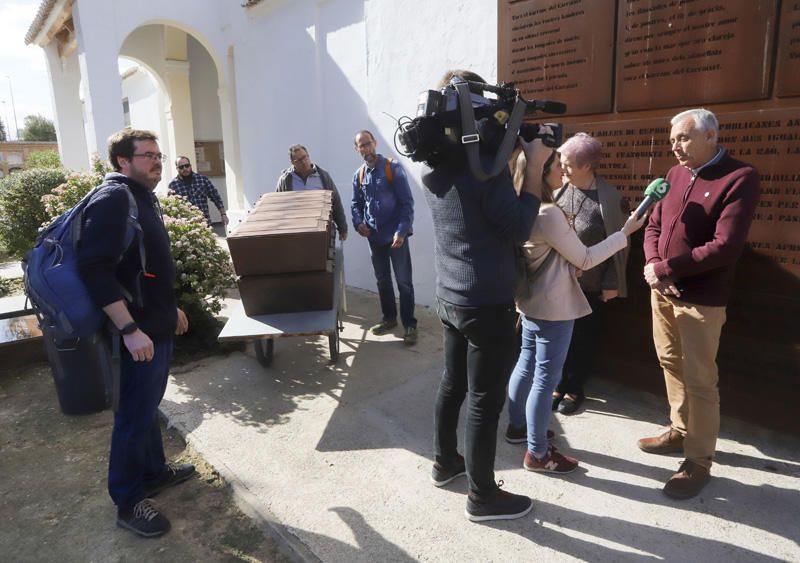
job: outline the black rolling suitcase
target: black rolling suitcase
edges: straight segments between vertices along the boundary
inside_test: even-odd
[[[92,336],[78,340],[77,344],[59,347],[47,327],[42,327],[43,338],[57,393],[59,404],[63,413],[67,415],[84,415],[98,412],[112,407],[115,372],[119,374],[118,343],[116,353],[116,362],[112,355],[112,338],[119,342],[118,335],[111,336],[105,329],[99,331]]]

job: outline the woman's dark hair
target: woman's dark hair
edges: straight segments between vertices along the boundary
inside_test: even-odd
[[[553,191],[546,181],[547,177],[550,173],[558,155],[557,151],[553,150],[549,158],[545,162],[543,166],[542,177],[542,195],[541,199],[543,203],[554,203],[553,197],[552,195]]]

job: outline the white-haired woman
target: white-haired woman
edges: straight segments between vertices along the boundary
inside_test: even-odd
[[[566,184],[554,193],[554,201],[566,213],[569,224],[584,245],[591,246],[605,239],[607,235],[621,229],[627,217],[627,207],[623,210],[621,199],[617,189],[596,173],[602,154],[601,142],[586,133],[576,133],[558,149],[564,177]],[[592,310],[590,314],[575,321],[571,343],[565,364],[561,381],[553,396],[552,409],[566,415],[573,414],[581,405],[585,396],[584,385],[595,368],[598,355],[602,321],[607,304],[611,299],[627,296],[626,271],[628,248],[614,254],[613,258],[581,273],[578,282]]]

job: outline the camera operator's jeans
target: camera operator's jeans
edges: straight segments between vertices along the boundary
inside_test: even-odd
[[[510,379],[508,391],[509,395],[509,421],[511,425],[518,428],[527,425],[528,442],[528,450],[540,459],[546,455],[549,445],[546,435],[552,411],[552,394],[561,380],[562,370],[569,348],[574,324],[574,320],[551,321],[535,319],[522,315],[522,346],[518,360]]]
[[[513,304],[475,307],[462,307],[438,300],[437,310],[443,326],[444,338],[445,367],[437,395],[435,411],[434,451],[437,463],[451,467],[457,455],[457,429],[460,409],[465,397],[467,402],[464,454],[470,492],[477,495],[490,493],[497,488],[494,477],[494,467],[498,420],[504,404],[506,387],[515,357],[515,321],[517,314]]]
[[[383,245],[373,243],[370,238],[369,243],[372,262],[377,284],[383,319],[387,321],[397,320],[397,308],[391,274],[393,269],[397,284],[400,301],[400,315],[403,326],[407,328],[417,326],[417,320],[414,315],[415,300],[412,276],[412,266],[411,262],[408,237],[406,237],[402,245],[398,248],[391,248],[391,243]]]

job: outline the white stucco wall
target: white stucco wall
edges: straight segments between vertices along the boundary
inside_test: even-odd
[[[241,41],[249,47],[238,51],[236,74],[242,144],[242,171],[246,200],[251,201],[264,191],[271,190],[278,171],[287,165],[285,148],[296,141],[307,145],[313,160],[331,172],[344,200],[350,200],[352,175],[361,162],[353,147],[353,133],[363,127],[374,131],[382,154],[398,159],[408,170],[416,203],[414,233],[411,244],[417,302],[429,305],[434,302],[435,280],[431,218],[419,182],[421,167],[395,153],[393,141],[396,124],[383,111],[396,117],[413,114],[419,92],[433,87],[448,68],[470,68],[492,81],[496,78],[497,26],[496,3],[492,0],[370,0],[357,2],[345,0],[319,2],[310,0],[291,2],[264,2],[249,10]],[[366,241],[353,232],[345,245],[347,283],[374,290],[375,286]]]
[[[195,141],[223,141],[220,111],[219,86],[216,67],[207,50],[192,36],[187,37],[188,56],[190,67],[189,80],[191,95],[193,128]],[[228,207],[225,176],[211,176],[210,179],[219,192],[224,204]],[[208,203],[213,223],[220,220],[220,215],[215,205]],[[193,155],[192,160],[197,172],[197,165]],[[170,171],[174,175],[174,168]]]
[[[420,167],[396,154],[393,145],[395,123],[383,111],[396,117],[413,114],[418,92],[433,87],[447,68],[470,68],[492,81],[496,75],[497,41],[497,4],[495,0],[266,0],[246,10],[237,2],[219,2],[215,0],[137,0],[77,0],[80,49],[104,49],[118,53],[124,39],[139,27],[151,24],[174,25],[190,34],[209,51],[213,66],[202,69],[203,80],[191,69],[193,116],[197,139],[217,133],[217,118],[232,115],[239,121],[221,124],[226,153],[237,148],[239,152],[227,162],[236,168],[233,186],[241,190],[243,203],[251,203],[262,193],[273,190],[278,173],[287,165],[286,147],[299,141],[308,147],[313,160],[331,172],[345,201],[350,200],[352,174],[361,161],[353,149],[353,132],[364,127],[375,132],[381,153],[397,158],[408,170],[416,203],[414,233],[411,243],[418,303],[433,304],[434,291],[432,226],[419,181]],[[366,241],[354,234],[345,244],[347,283],[375,290]],[[91,122],[95,138],[104,138],[116,118],[106,116]],[[116,92],[111,78],[100,84],[101,75],[93,73],[88,88],[99,88],[104,96]],[[205,111],[214,106],[218,88],[233,103],[219,112]],[[106,59],[82,53],[82,71],[95,60]],[[86,35],[103,28],[104,32],[87,42]],[[99,110],[110,111],[116,104],[108,104]],[[216,72],[217,83],[207,79]]]
[[[162,152],[166,152],[166,145],[163,141],[166,137],[166,126],[164,118],[163,103],[162,97],[155,81],[148,71],[141,68],[137,68],[123,79],[122,84],[123,98],[127,98],[129,102],[131,126],[152,131],[159,137]],[[156,188],[157,193],[166,193],[171,176],[171,167],[169,161],[164,163],[164,170],[161,181]]]

